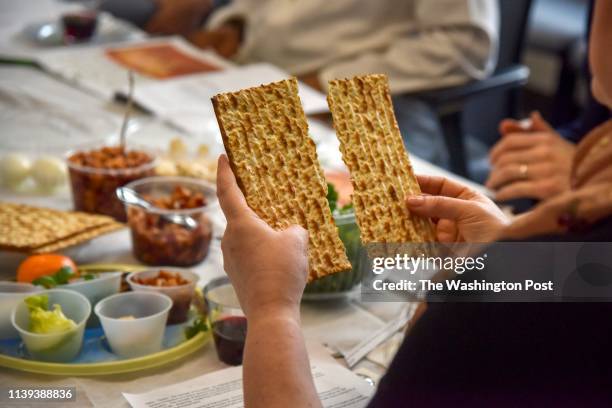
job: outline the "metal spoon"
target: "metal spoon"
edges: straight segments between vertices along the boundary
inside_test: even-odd
[[[142,208],[146,210],[150,210],[154,208],[152,204],[142,198],[132,189],[125,187],[119,187],[116,191],[116,195],[122,202]],[[198,224],[191,216],[179,214],[159,214],[165,220],[182,226],[190,230],[192,230],[196,228]]]

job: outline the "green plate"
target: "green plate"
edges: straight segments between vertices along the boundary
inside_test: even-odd
[[[31,360],[0,354],[0,367],[9,368],[28,372],[53,375],[72,376],[87,376],[117,374],[138,371],[158,367],[178,360],[189,355],[203,347],[210,339],[210,332],[200,332],[195,336],[188,340],[174,347],[149,355],[131,359],[107,361],[106,362],[84,363],[51,363]]]
[[[41,374],[69,376],[88,376],[127,373],[158,367],[171,363],[187,356],[197,351],[210,341],[211,331],[200,332],[190,339],[184,339],[183,329],[191,322],[187,322],[179,325],[167,326],[164,338],[164,349],[156,353],[132,359],[119,359],[109,350],[103,337],[103,332],[101,328],[86,329],[83,350],[75,362],[67,363],[52,363],[28,359],[23,350],[20,339],[0,341],[0,367]],[[146,267],[135,265],[107,264],[80,265],[79,270],[91,272],[121,271],[128,272],[144,270]]]

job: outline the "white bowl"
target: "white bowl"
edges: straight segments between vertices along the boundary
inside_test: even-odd
[[[19,336],[18,332],[13,326],[11,322],[11,315],[12,311],[19,302],[26,297],[31,294],[41,291],[42,289],[28,283],[6,282],[0,282],[0,340],[16,338]]]
[[[80,352],[83,340],[85,324],[91,312],[91,306],[88,300],[79,293],[63,289],[52,289],[44,292],[49,298],[49,305],[50,309],[55,304],[59,304],[65,316],[76,323],[76,327],[61,333],[41,334],[29,332],[30,322],[30,314],[26,304],[23,300],[12,310],[12,324],[17,330],[31,356],[38,360],[56,362],[67,362],[73,360]]]
[[[172,299],[166,295],[154,292],[129,292],[113,295],[100,301],[96,306],[94,310],[100,321],[109,344],[113,352],[121,357],[128,358],[136,357],[154,353],[161,350],[162,342],[169,312],[172,306]]]

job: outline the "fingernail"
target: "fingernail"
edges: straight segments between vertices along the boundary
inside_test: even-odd
[[[424,197],[419,195],[420,196],[411,196],[407,198],[407,204],[410,206],[419,206],[423,204],[425,200]]]
[[[224,165],[228,165],[229,163],[228,157],[224,154],[222,154],[219,156],[218,163],[219,166],[223,164]]]

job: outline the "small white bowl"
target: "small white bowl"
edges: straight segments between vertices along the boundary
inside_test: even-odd
[[[93,310],[100,320],[100,321],[109,344],[113,352],[123,358],[137,357],[157,352],[161,350],[164,333],[169,312],[172,306],[172,299],[164,294],[153,292],[128,292],[113,295],[100,301]]]
[[[31,294],[41,291],[42,289],[28,283],[6,282],[0,282],[0,340],[16,338],[19,337],[18,331],[13,327],[11,320],[11,314],[16,305],[23,299]]]
[[[29,353],[34,359],[53,362],[67,362],[73,360],[79,353],[82,347],[85,324],[91,312],[91,306],[88,300],[81,294],[73,291],[62,289],[51,289],[43,293],[49,297],[48,307],[52,308],[54,304],[59,304],[65,316],[76,323],[76,327],[61,333],[41,334],[29,332],[30,322],[30,313],[25,302],[21,301],[13,310],[11,319],[13,325],[19,333]]]

